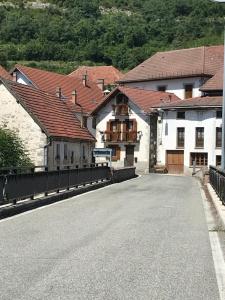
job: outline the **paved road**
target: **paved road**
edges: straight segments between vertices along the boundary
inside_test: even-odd
[[[15,299],[37,300],[80,299],[95,299],[164,300],[218,300],[219,296],[207,229],[200,192],[196,181],[192,178],[154,175],[148,175],[137,179],[108,187],[88,194],[73,198],[63,202],[0,222],[0,299],[8,300]]]

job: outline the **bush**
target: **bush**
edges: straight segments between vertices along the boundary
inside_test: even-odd
[[[24,167],[22,166],[29,167],[27,166],[32,167],[33,165],[30,159],[26,153],[26,151],[22,141],[15,132],[7,128],[0,127],[0,168],[11,167]]]

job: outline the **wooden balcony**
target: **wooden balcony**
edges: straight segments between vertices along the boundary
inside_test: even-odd
[[[118,131],[114,132],[110,131],[105,131],[104,134],[104,141],[107,142],[119,143],[124,142],[130,142],[135,143],[139,142],[138,137],[137,131]]]
[[[118,104],[116,105],[112,105],[113,113],[113,115],[118,116],[125,116],[129,115],[129,108],[128,104]]]

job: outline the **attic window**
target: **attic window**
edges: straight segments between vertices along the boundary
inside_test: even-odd
[[[128,102],[128,97],[123,94],[118,94],[116,97],[116,103],[119,104],[127,104]]]
[[[158,91],[165,92],[167,87],[165,86],[167,85],[160,85],[162,86],[158,86],[157,89]]]

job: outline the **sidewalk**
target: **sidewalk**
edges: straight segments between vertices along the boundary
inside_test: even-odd
[[[223,204],[222,206],[222,201],[221,201],[212,187],[208,182],[207,186],[208,190],[214,205],[217,212],[221,220],[221,222],[225,229],[225,207]]]

